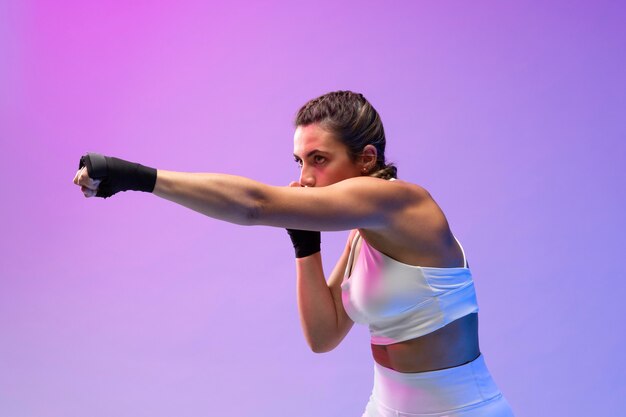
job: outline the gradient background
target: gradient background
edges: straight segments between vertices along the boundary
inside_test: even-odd
[[[473,267],[481,310],[481,348],[494,377],[519,416],[616,416],[626,407],[624,306],[626,267],[624,254],[626,133],[626,8],[620,1],[486,2],[307,2],[272,1],[215,3],[203,1],[168,2],[0,1],[0,227],[0,417],[360,416],[371,391],[372,371],[367,328],[357,325],[337,349],[321,356],[310,352],[301,333],[296,309],[294,263],[291,245],[284,230],[224,224],[144,193],[125,193],[110,199],[85,199],[72,181],[80,155],[91,150],[170,170],[231,173],[282,186],[299,177],[292,155],[293,117],[303,102],[329,91],[346,88],[363,93],[381,113],[388,136],[388,159],[398,164],[400,178],[425,186],[443,208]],[[348,232],[323,235],[323,254],[327,273],[341,252]]]

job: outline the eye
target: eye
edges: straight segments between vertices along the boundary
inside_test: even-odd
[[[299,168],[302,168],[302,160],[296,157],[294,157],[294,159]]]
[[[326,162],[326,158],[320,155],[315,155],[314,158],[314,162],[317,164],[324,164],[322,163]]]

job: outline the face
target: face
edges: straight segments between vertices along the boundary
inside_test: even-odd
[[[327,186],[352,177],[360,176],[362,172],[362,167],[358,160],[353,162],[348,153],[347,147],[339,140],[334,138],[331,133],[323,129],[317,124],[313,124],[305,126],[297,126],[294,136],[294,156],[297,162],[301,167],[301,173],[299,181],[303,186],[314,187]]]

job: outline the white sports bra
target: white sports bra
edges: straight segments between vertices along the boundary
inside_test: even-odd
[[[432,332],[464,316],[479,311],[471,272],[468,267],[463,247],[464,267],[443,268],[414,266],[397,261],[373,248],[363,238],[360,252],[352,269],[355,248],[360,236],[358,232],[354,237],[346,271],[341,285],[343,305],[349,317],[355,322],[369,325],[372,344],[386,345],[412,339]]]

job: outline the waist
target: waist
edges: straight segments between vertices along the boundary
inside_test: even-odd
[[[478,319],[477,314],[473,313],[456,320],[445,326],[431,333],[414,339],[387,345],[372,344],[371,347],[373,356],[376,363],[386,368],[405,373],[415,373],[432,371],[455,367],[470,362],[479,356],[480,352],[478,340]]]

